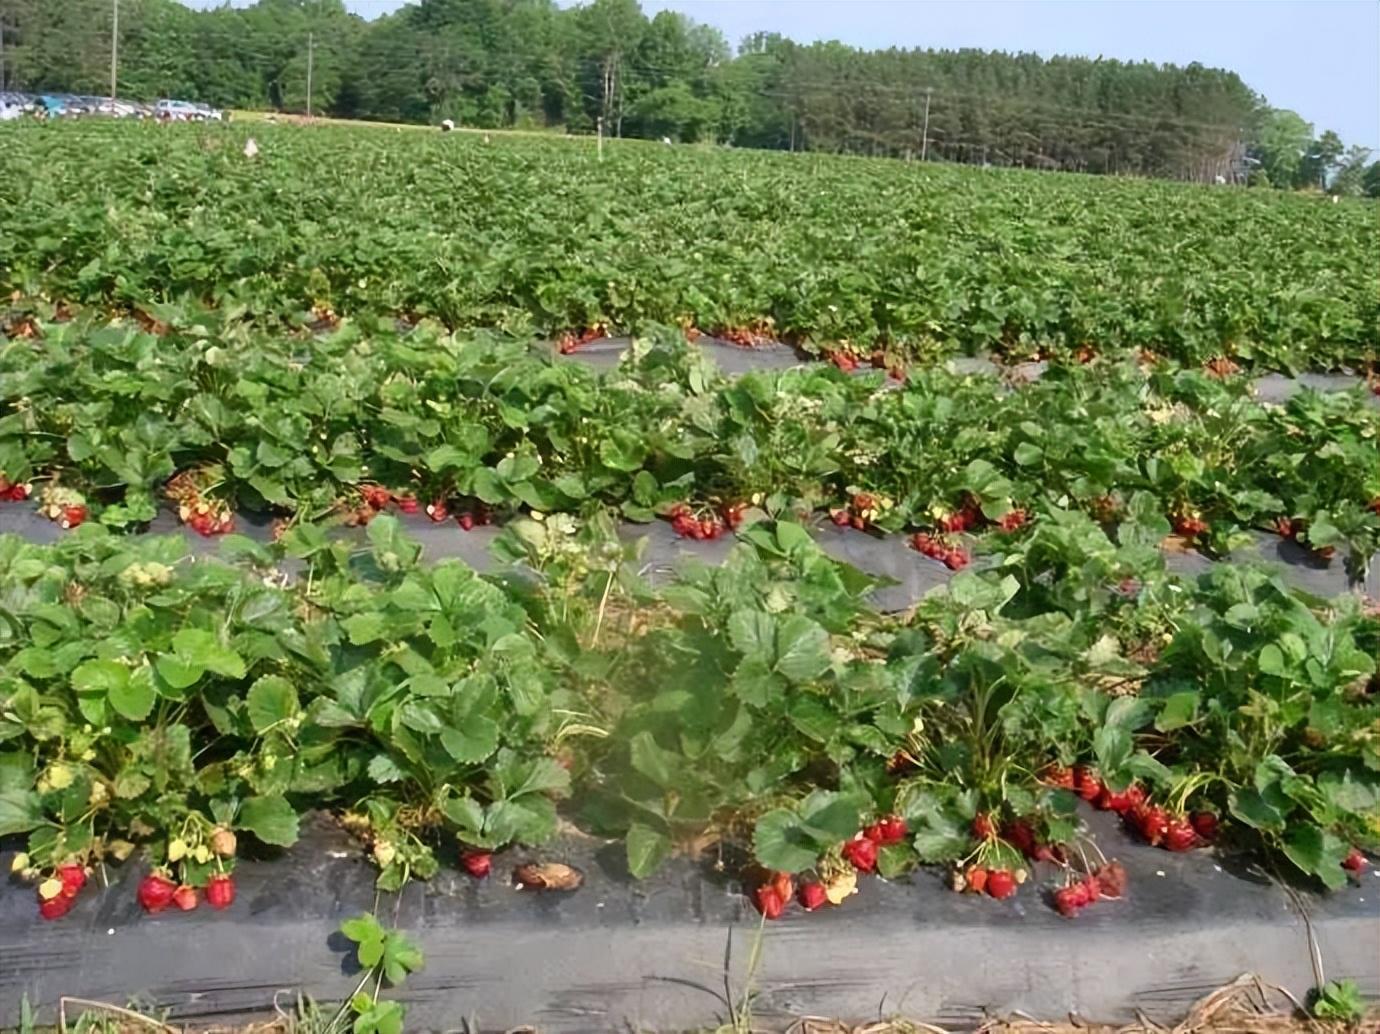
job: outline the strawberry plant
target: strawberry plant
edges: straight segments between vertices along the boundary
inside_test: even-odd
[[[1018,358],[1126,353],[1150,347],[1190,366],[1325,368],[1376,361],[1377,304],[1371,284],[1375,226],[1363,203],[1323,207],[1303,197],[1172,184],[813,156],[807,168],[785,154],[732,149],[708,154],[625,141],[592,168],[582,147],[555,138],[509,137],[487,142],[326,127],[306,137],[288,127],[254,126],[254,137],[270,161],[243,160],[243,129],[227,126],[210,147],[196,128],[81,122],[9,134],[5,190],[0,191],[0,290],[138,310],[151,334],[170,322],[168,310],[187,298],[327,336],[356,319],[496,328],[579,343],[586,333],[602,328],[638,332],[653,323],[713,328],[749,346],[766,336],[798,342],[847,366],[974,350]]]

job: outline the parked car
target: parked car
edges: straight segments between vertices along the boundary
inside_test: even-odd
[[[38,101],[31,95],[8,91],[0,93],[0,121],[10,121],[20,119],[34,110]]]
[[[223,112],[206,105],[181,100],[163,99],[157,102],[154,107],[155,116],[163,120],[178,121],[203,121],[214,120],[219,121],[223,119]]]

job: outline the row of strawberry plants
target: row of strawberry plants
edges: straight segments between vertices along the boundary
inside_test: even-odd
[[[75,125],[6,127],[7,174],[0,186],[0,288],[82,302],[154,307],[192,299],[270,319],[317,305],[350,315],[430,315],[454,327],[488,326],[550,334],[603,325],[636,331],[655,321],[740,334],[768,333],[816,348],[869,353],[879,346],[902,358],[998,350],[1014,355],[1153,349],[1195,366],[1219,354],[1267,367],[1323,368],[1376,362],[1380,312],[1370,276],[1377,241],[1373,207],[1358,201],[1326,206],[1315,199],[1159,183],[723,150],[664,148],[622,141],[600,161],[584,142],[510,138],[495,142],[342,129],[253,127],[260,157],[247,160],[241,128]]]
[[[291,846],[304,808],[331,809],[377,865],[383,889],[435,873],[440,857],[483,879],[495,848],[550,841],[562,812],[583,830],[624,840],[631,872],[644,877],[675,852],[749,844],[752,863],[741,871],[766,915],[780,914],[799,878],[803,905],[841,904],[869,871],[895,878],[917,865],[949,865],[957,888],[1006,898],[1031,876],[1045,874],[1052,904],[1068,915],[1124,890],[1125,871],[1100,855],[1076,816],[1077,795],[1122,814],[1137,835],[1173,851],[1214,842],[1335,888],[1380,845],[1380,707],[1375,679],[1380,617],[1349,597],[1327,604],[1295,593],[1266,571],[1224,565],[1192,585],[1168,577],[1146,533],[1114,542],[1087,516],[1065,510],[1047,513],[984,574],[965,573],[903,620],[881,617],[861,602],[873,580],[824,556],[798,524],[756,521],[720,568],[693,566],[658,592],[638,578],[635,552],[597,522],[519,520],[500,543],[532,573],[527,580],[482,577],[453,560],[428,566],[391,517],[374,521],[360,553],[303,525],[271,550],[232,536],[223,561],[189,561],[178,538],[125,538],[90,526],[50,547],[0,536],[0,835],[29,835],[15,868],[38,881],[41,913],[53,919],[73,907],[91,866],[124,859],[142,844],[153,868],[139,892],[146,909],[233,904],[235,860],[248,844]],[[307,563],[307,577],[287,585],[272,566],[284,552]]]
[[[0,488],[11,501],[35,495],[47,514],[69,525],[93,518],[116,527],[151,520],[161,495],[175,501],[187,522],[204,534],[224,532],[237,509],[275,512],[287,518],[364,520],[392,505],[471,525],[520,510],[579,513],[612,506],[634,521],[669,518],[683,534],[716,535],[734,523],[748,504],[799,517],[819,510],[858,527],[923,532],[919,548],[958,562],[957,544],[933,537],[990,527],[1009,532],[1050,502],[1077,506],[1107,521],[1124,519],[1133,500],[1206,548],[1225,552],[1247,527],[1275,529],[1327,555],[1340,547],[1358,564],[1374,553],[1380,533],[1380,417],[1363,394],[1301,392],[1280,407],[1251,400],[1245,379],[1111,361],[1055,366],[1038,382],[1009,394],[992,378],[958,376],[941,369],[914,372],[897,390],[877,391],[880,375],[848,377],[826,366],[728,379],[672,330],[637,348],[618,371],[604,376],[539,355],[519,340],[345,325],[323,336],[270,336],[233,322],[188,325],[159,334],[87,316],[43,323],[0,344]]]

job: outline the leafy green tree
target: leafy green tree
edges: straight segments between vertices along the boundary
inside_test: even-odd
[[[736,55],[718,30],[668,10],[647,18],[637,0],[602,0],[562,7],[554,0],[416,0],[369,22],[348,13],[342,0],[267,0],[195,11],[174,0],[121,0],[121,94],[146,99],[173,95],[228,106],[305,111],[308,46],[312,41],[312,110],[359,118],[428,123],[447,118],[482,127],[545,126],[590,132],[601,117],[609,135],[665,136],[766,148],[809,149],[946,161],[1211,181],[1219,176],[1240,177],[1248,147],[1259,175],[1277,187],[1325,186],[1347,169],[1342,140],[1330,132],[1314,140],[1312,127],[1294,112],[1270,108],[1235,74],[1225,69],[975,50],[862,50],[834,41],[799,45],[777,34],[759,33],[742,40]],[[6,85],[23,89],[103,93],[108,88],[110,0],[0,0]],[[1355,190],[1353,169],[1343,185]]]
[[[1364,173],[1361,184],[1364,195],[1371,198],[1380,198],[1380,160],[1371,163]]]
[[[1328,188],[1330,193],[1342,196],[1359,197],[1366,193],[1367,162],[1371,153],[1370,149],[1357,145],[1352,145],[1339,160],[1335,173]]]
[[[1342,157],[1344,150],[1343,142],[1334,131],[1328,130],[1312,143],[1300,161],[1296,175],[1296,187],[1326,189],[1330,175],[1337,167]]]
[[[1302,162],[1310,147],[1312,139],[1312,125],[1294,111],[1270,108],[1263,112],[1255,138],[1254,152],[1272,186],[1288,189],[1297,183]]]

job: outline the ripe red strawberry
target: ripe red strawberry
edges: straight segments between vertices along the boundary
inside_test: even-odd
[[[386,507],[392,499],[392,494],[387,488],[377,485],[363,485],[359,488],[361,496],[366,505],[376,510],[380,510]]]
[[[449,512],[444,500],[437,500],[427,505],[426,510],[427,514],[433,522],[442,522],[448,518]]]
[[[850,521],[850,513],[845,509],[834,509],[830,511],[830,518],[833,523],[840,527],[845,527],[849,525]]]
[[[966,550],[961,547],[953,547],[945,552],[943,558],[943,562],[948,569],[956,571],[964,568],[970,563],[970,557]]]
[[[183,911],[190,911],[195,909],[198,903],[198,896],[195,888],[188,885],[182,885],[175,890],[172,897],[173,904]]]
[[[905,819],[896,815],[888,815],[879,820],[878,824],[881,828],[883,837],[881,843],[886,844],[900,843],[908,835],[908,829]]]
[[[1075,782],[1075,777],[1072,769],[1055,764],[1046,769],[1043,777],[1046,784],[1055,787],[1074,790]]]
[[[1112,898],[1119,898],[1124,895],[1127,879],[1127,875],[1123,866],[1114,860],[1100,866],[1094,875],[1101,897]]]
[[[171,880],[157,873],[153,873],[143,878],[138,887],[137,898],[146,911],[153,913],[161,912],[171,903],[177,887]]]
[[[466,531],[470,531],[474,526],[474,519],[471,513],[466,512],[460,515],[457,519],[459,526]]]
[[[1183,537],[1192,538],[1209,530],[1209,524],[1200,518],[1187,515],[1177,515],[1172,518],[1172,525],[1175,532]]]
[[[235,886],[231,874],[218,873],[211,876],[205,890],[206,903],[213,909],[222,910],[230,906],[235,898]]]
[[[1183,852],[1189,850],[1198,845],[1198,837],[1191,822],[1184,816],[1178,816],[1169,820],[1164,835],[1164,847],[1173,852]]]
[[[1144,791],[1134,783],[1123,792],[1114,792],[1104,786],[1094,805],[1101,810],[1109,810],[1123,815],[1144,801]]]
[[[416,496],[406,495],[394,497],[400,511],[405,514],[416,514],[420,508],[420,504]]]
[[[46,920],[56,920],[66,915],[71,909],[74,899],[64,894],[60,894],[52,898],[45,900],[40,897],[39,906],[39,915]]]
[[[1064,887],[1055,892],[1054,897],[1055,907],[1060,914],[1070,918],[1089,903],[1087,888],[1084,883],[1076,883]]]
[[[1081,765],[1075,767],[1073,771],[1075,792],[1086,801],[1092,802],[1099,797],[1104,787],[1100,779],[1094,770],[1087,766]]]
[[[842,856],[861,872],[871,872],[875,870],[878,850],[878,845],[872,840],[860,836],[846,842],[842,849]]]
[[[973,893],[980,894],[985,891],[989,877],[989,871],[980,866],[973,866],[968,869],[965,874],[966,889]]]
[[[743,503],[728,504],[723,509],[723,514],[724,520],[729,528],[736,529],[741,525],[745,507]]]
[[[971,826],[972,835],[977,839],[982,840],[991,839],[995,833],[995,826],[990,815],[986,813],[979,813],[973,820]]]
[[[492,864],[492,856],[491,852],[479,850],[463,850],[460,856],[460,864],[470,876],[476,879],[482,879],[490,875]]]
[[[1366,858],[1362,852],[1357,848],[1352,846],[1347,855],[1341,863],[1342,867],[1353,874],[1359,874],[1364,871],[1368,863]]]
[[[905,820],[895,815],[885,816],[864,829],[863,836],[880,846],[897,843],[905,838],[907,831]]]
[[[826,890],[822,883],[815,881],[803,883],[800,887],[797,898],[802,907],[808,911],[813,911],[825,905],[828,901]]]
[[[1025,856],[1029,857],[1033,854],[1037,844],[1037,838],[1033,827],[1028,820],[1018,819],[1004,825],[1002,832],[1003,837]]]
[[[755,889],[754,902],[759,912],[768,920],[776,920],[782,913],[786,903],[776,888],[770,884],[764,884]]]
[[[1142,587],[1140,582],[1136,578],[1127,577],[1120,580],[1117,585],[1116,590],[1117,594],[1126,599],[1134,599],[1139,595]]]
[[[702,539],[712,540],[718,537],[719,529],[719,525],[713,518],[705,517],[700,520],[699,525]]]
[[[1215,839],[1218,833],[1219,821],[1218,817],[1215,813],[1207,811],[1196,811],[1189,817],[1196,834],[1207,842]]]
[[[66,505],[61,508],[60,526],[66,529],[73,529],[84,523],[88,516],[88,508],[84,505]]]
[[[859,515],[854,515],[850,517],[850,523],[853,528],[860,531],[865,530],[867,526],[867,520]]]
[[[1164,809],[1157,805],[1146,803],[1127,812],[1127,817],[1135,829],[1145,841],[1153,846],[1158,846],[1163,842],[1169,831],[1169,818]]]
[[[787,902],[795,895],[795,886],[791,874],[784,872],[776,872],[768,883],[777,893],[783,902]]]
[[[1014,531],[1024,526],[1028,519],[1028,513],[1023,509],[1014,509],[998,520],[998,525],[1001,530],[1008,532]]]
[[[990,896],[1001,901],[1015,895],[1017,888],[1017,883],[1015,877],[1008,869],[994,869],[989,871],[986,883],[986,892]]]
[[[83,866],[75,864],[68,864],[57,867],[56,876],[62,884],[62,896],[69,899],[74,899],[84,886],[87,880],[87,876]]]
[[[1096,876],[1090,873],[1086,875],[1081,884],[1084,889],[1085,895],[1088,903],[1096,902],[1101,896],[1101,888]]]

